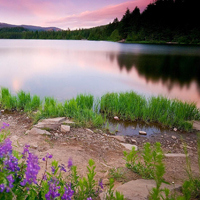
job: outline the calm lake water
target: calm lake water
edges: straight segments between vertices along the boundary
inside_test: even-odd
[[[132,44],[126,44],[110,42],[96,41],[78,41],[56,40],[0,40],[0,63],[1,71],[0,86],[9,88],[12,93],[22,90],[41,96],[53,96],[60,101],[72,98],[81,93],[89,93],[99,97],[108,92],[116,92],[133,90],[148,97],[152,95],[163,95],[170,98],[177,98],[186,101],[195,101],[200,108],[200,47],[191,46]]]

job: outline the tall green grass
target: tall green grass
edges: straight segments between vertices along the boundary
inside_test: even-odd
[[[26,112],[30,112],[38,110],[37,114],[35,116],[35,123],[39,120],[44,118],[55,117],[64,117],[73,118],[75,121],[77,126],[98,127],[103,126],[105,119],[95,110],[93,111],[94,98],[92,95],[80,94],[74,99],[67,100],[62,104],[52,97],[45,97],[42,103],[40,97],[34,95],[33,98],[30,94],[23,91],[19,91],[16,96],[12,95],[7,88],[1,88],[0,97],[0,107],[7,110],[19,110],[17,111],[23,110]]]
[[[179,101],[175,99],[171,100],[162,96],[154,97],[147,99],[145,97],[134,92],[126,92],[124,93],[108,93],[101,97],[101,112],[106,114],[112,117],[116,114],[121,119],[134,121],[135,120],[141,120],[151,122],[158,122],[166,126],[172,127],[176,127],[180,129],[187,130],[191,130],[192,126],[191,120],[200,120],[200,110],[196,107],[195,103],[188,103]]]
[[[149,122],[158,122],[166,126],[180,128],[178,129],[189,130],[193,127],[190,121],[200,119],[200,112],[194,103],[188,103],[177,100],[171,100],[162,96],[147,98],[134,92],[116,93],[108,93],[104,95],[99,99],[94,100],[92,95],[81,94],[76,97],[61,103],[52,97],[45,97],[43,101],[37,95],[31,96],[30,94],[23,91],[19,91],[16,96],[12,95],[7,88],[1,88],[0,97],[0,107],[4,109],[11,110],[15,109],[18,110],[23,110],[26,112],[31,112],[39,109],[39,111],[36,116],[36,120],[44,118],[65,116],[66,117],[73,118],[80,126],[97,127],[102,126],[105,122],[105,120],[99,112],[106,114],[106,116],[111,117],[117,115],[121,119],[133,121],[137,120],[141,120]]]

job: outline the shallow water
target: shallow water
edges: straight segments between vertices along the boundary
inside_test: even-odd
[[[200,108],[200,46],[155,45],[145,44],[126,44],[110,42],[96,41],[44,40],[0,40],[0,61],[1,71],[0,86],[9,88],[13,94],[20,90],[28,91],[32,94],[36,94],[43,98],[45,96],[53,96],[60,101],[72,98],[81,93],[92,93],[95,97],[99,97],[108,92],[135,91],[148,97],[152,95],[163,95],[170,98],[177,98],[184,101],[195,101]],[[148,130],[149,133],[162,130],[158,128],[154,128],[140,124],[136,125],[132,124],[130,126],[136,126],[135,132],[141,125],[143,130]],[[119,125],[119,129],[124,132],[128,125]],[[126,134],[131,134],[128,130]]]

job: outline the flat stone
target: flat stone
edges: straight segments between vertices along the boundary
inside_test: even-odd
[[[156,182],[153,180],[137,179],[139,180],[134,180],[126,183],[122,185],[117,187],[116,190],[117,191],[123,194],[125,199],[130,200],[144,200],[148,199],[149,193],[152,189],[154,187],[156,187]],[[180,189],[180,185],[170,185],[162,183],[161,188],[167,188],[172,191],[172,190],[176,189]]]
[[[29,133],[29,134],[38,135],[51,135],[51,133],[45,130],[43,130],[36,128],[32,128]]]
[[[176,132],[177,130],[177,128],[172,129]]]
[[[34,125],[35,128],[42,129],[57,130],[59,128],[60,124],[58,123],[53,123],[39,122],[38,124]]]
[[[39,123],[33,126],[36,128],[45,129],[56,130],[58,129],[62,122],[66,120],[66,118],[64,117],[59,117],[57,118],[53,118],[45,119],[39,122],[37,122]]]
[[[67,120],[62,121],[61,123],[64,124],[74,124],[76,122],[71,121],[67,119]]]
[[[62,133],[66,133],[70,131],[70,126],[66,125],[61,125],[61,131]]]
[[[200,121],[193,121],[193,129],[200,131]]]
[[[126,142],[125,138],[122,136],[110,136],[110,138],[113,138],[121,142]]]
[[[56,123],[60,124],[67,119],[64,117],[58,117],[56,118],[50,118],[42,120],[41,122],[44,122],[48,124],[48,123],[52,124],[50,123]]]
[[[134,146],[136,151],[138,150],[138,147],[135,145],[127,144],[121,143],[119,143],[127,149],[129,150],[133,150],[132,149]]]
[[[144,131],[139,131],[139,134],[142,135],[146,135],[148,134]]]
[[[174,136],[172,136],[172,139],[178,139]]]
[[[169,158],[180,157],[184,157],[185,159],[186,155],[185,154],[177,153],[178,154],[174,153],[167,153],[169,154],[164,154],[165,157]]]

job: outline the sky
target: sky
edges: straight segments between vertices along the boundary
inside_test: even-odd
[[[88,28],[107,24],[113,21],[116,17],[120,20],[128,7],[132,11],[137,5],[142,12],[150,2],[151,3],[154,0],[0,0],[0,23],[5,23],[19,25],[32,25],[48,27],[52,26],[60,28],[65,30],[69,28],[72,30],[80,28]]]

